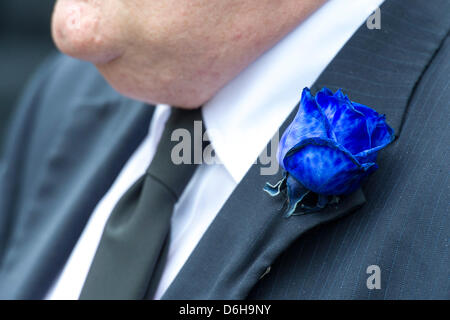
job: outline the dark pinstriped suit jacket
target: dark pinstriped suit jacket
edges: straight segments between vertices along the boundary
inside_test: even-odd
[[[253,299],[339,299],[449,298],[449,152],[450,91],[449,86],[450,58],[450,2],[446,0],[387,0],[382,7],[382,30],[368,30],[364,24],[341,51],[316,82],[313,91],[325,86],[334,90],[340,87],[355,101],[368,105],[385,114],[397,133],[397,140],[381,153],[378,170],[362,188],[344,200],[338,207],[313,214],[284,219],[277,213],[281,204],[261,191],[266,181],[277,181],[280,176],[267,177],[259,174],[260,165],[254,165],[226,203],[164,296],[168,299],[248,298]],[[153,111],[152,107],[118,96],[102,79],[91,65],[61,56],[49,60],[26,90],[13,126],[1,169],[0,192],[0,298],[42,298],[63,266],[94,208],[144,136]],[[381,289],[368,290],[366,268],[377,264],[381,271]],[[293,118],[293,113],[280,130]]]

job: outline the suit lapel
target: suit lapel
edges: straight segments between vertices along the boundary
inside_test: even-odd
[[[242,183],[237,187],[208,230],[172,285],[163,297],[165,299],[240,299],[245,298],[248,292],[263,274],[277,256],[283,252],[292,241],[305,232],[316,226],[339,217],[351,211],[364,203],[364,196],[360,190],[346,199],[337,208],[330,208],[319,213],[294,217],[286,219],[279,212],[282,202],[267,195],[261,190],[267,180],[275,181],[282,176],[261,176],[260,171],[260,166],[254,165],[246,176]]]
[[[294,241],[313,228],[342,217],[354,211],[366,201],[361,189],[343,200],[338,206],[328,208],[318,213],[292,217],[286,220],[279,212],[282,202],[265,194],[262,189],[266,181],[275,182],[281,178],[281,173],[275,176],[262,176],[260,173],[261,165],[253,165],[221,210],[163,297],[163,299],[243,299],[277,257]],[[313,93],[325,86],[333,90],[340,88],[354,100],[375,108],[378,112],[386,114],[388,121],[399,136],[401,130],[401,125],[407,110],[409,98],[421,74],[435,53],[436,38],[442,35],[430,35],[430,39],[412,45],[396,34],[396,17],[400,14],[420,21],[421,6],[427,5],[416,0],[407,9],[395,0],[387,0],[381,8],[382,16],[382,30],[369,30],[364,23],[322,74],[312,88]],[[281,134],[295,116],[296,108],[280,128]]]

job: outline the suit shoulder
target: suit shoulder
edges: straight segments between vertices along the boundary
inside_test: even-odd
[[[121,96],[113,89],[109,85],[98,72],[94,65],[90,63],[71,58],[58,53],[48,58],[35,77],[36,77],[42,86],[43,91],[42,100],[47,105],[59,107],[72,101],[81,102],[89,100],[101,101],[100,100],[108,101],[120,99]]]
[[[20,99],[15,112],[15,118],[10,129],[10,135],[15,136],[13,127],[26,128],[33,141],[40,141],[39,145],[45,142],[50,143],[53,139],[56,131],[63,125],[71,122],[83,106],[89,105],[90,108],[102,108],[105,104],[114,103],[124,98],[113,89],[107,83],[92,64],[71,58],[57,52],[46,59],[31,78]]]
[[[43,62],[30,79],[25,87],[17,104],[13,121],[12,126],[21,119],[28,118],[29,122],[41,122],[45,123],[47,127],[51,127],[53,119],[60,121],[73,114],[73,109],[79,106],[88,104],[101,106],[108,102],[112,102],[122,99],[121,95],[111,88],[92,64],[71,58],[59,53],[54,53]]]
[[[92,110],[96,109],[103,110],[105,105],[116,104],[124,98],[112,89],[101,76],[93,65],[57,53],[50,56],[44,61],[31,78],[25,88],[14,111],[14,116],[10,124],[3,151],[6,157],[11,157],[15,154],[22,158],[33,155],[34,159],[42,158],[42,150],[46,150],[58,140],[58,135],[78,119],[87,106]]]

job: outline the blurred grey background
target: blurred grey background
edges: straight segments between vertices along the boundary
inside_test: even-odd
[[[8,122],[14,110],[14,107],[21,92],[27,81],[40,63],[47,56],[55,49],[50,34],[50,22],[51,14],[55,0],[0,0],[0,151],[2,147],[8,125]]]

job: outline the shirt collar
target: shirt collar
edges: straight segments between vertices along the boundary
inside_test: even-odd
[[[208,102],[202,107],[203,117],[209,138],[217,156],[235,181],[239,183],[277,130],[292,111],[300,99],[302,88],[311,86],[334,57],[373,11],[385,0],[330,0],[271,49],[261,56],[224,87]]]

